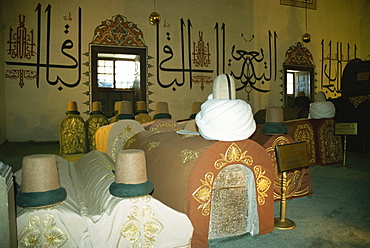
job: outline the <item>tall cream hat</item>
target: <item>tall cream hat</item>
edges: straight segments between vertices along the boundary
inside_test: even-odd
[[[116,101],[114,105],[114,111],[115,113],[113,114],[118,114],[119,107],[120,105],[120,101]]]
[[[136,102],[137,106],[137,112],[140,113],[148,113],[146,106],[146,103],[143,101],[138,101]]]
[[[68,111],[78,111],[77,104],[75,101],[70,101],[69,103],[68,101],[67,110]]]
[[[215,79],[213,83],[213,99],[227,99],[232,100],[236,99],[236,93],[235,84],[234,80],[232,76],[228,74],[219,74]]]
[[[262,126],[261,131],[266,134],[271,135],[282,134],[286,134],[288,130],[284,123],[284,118],[283,109],[280,107],[271,107],[266,110],[266,113],[265,124]]]
[[[20,190],[16,197],[18,206],[26,208],[42,208],[54,206],[62,202],[67,196],[66,190],[60,186],[59,176],[56,161],[55,155],[43,154],[24,156],[22,164],[22,181]]]
[[[102,106],[100,101],[96,101],[92,103],[92,111],[102,111]]]
[[[71,102],[68,102],[66,115],[71,114],[78,114],[79,116],[80,112],[78,111],[77,102],[73,101],[69,101]]]
[[[168,103],[166,102],[157,102],[155,108],[155,115],[153,116],[153,120],[158,119],[171,119],[172,117],[169,113]]]
[[[128,119],[135,119],[134,115],[132,111],[132,105],[130,101],[128,101],[124,100],[126,101],[121,101],[119,104],[117,118],[117,120]]]
[[[153,185],[151,181],[147,179],[146,163],[145,154],[143,150],[135,149],[128,149],[126,150],[121,150],[117,155],[115,173],[115,182],[111,184],[109,189],[111,194],[115,196],[122,197],[131,197],[142,196],[147,195],[153,191]]]

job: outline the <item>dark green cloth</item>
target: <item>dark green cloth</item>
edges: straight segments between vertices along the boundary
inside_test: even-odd
[[[118,114],[116,117],[117,120],[129,119],[133,119],[134,121],[135,117],[133,114]]]
[[[66,190],[62,187],[59,188],[59,189],[42,192],[35,192],[25,193],[21,191],[18,192],[16,196],[16,202],[18,206],[25,208],[34,208],[51,205],[57,203],[61,202],[65,200],[67,196],[67,194]]]
[[[271,135],[280,134],[286,134],[288,130],[285,124],[284,123],[276,122],[267,122],[262,126],[261,131],[265,134],[273,134]]]
[[[195,114],[192,114],[188,117],[191,119],[195,119],[195,118],[197,114],[198,113],[193,113]]]
[[[148,114],[148,111],[146,110],[138,110],[137,112],[136,110],[136,115],[141,114]]]
[[[105,114],[101,111],[93,111],[89,114],[92,115],[103,115]]]
[[[170,119],[173,117],[168,113],[159,113],[157,114],[156,114],[153,116],[153,120],[160,119]]]
[[[66,111],[66,115],[71,114],[81,115],[80,114],[80,112],[78,111]]]
[[[144,183],[138,184],[128,184],[118,183],[114,182],[110,185],[109,190],[112,195],[119,197],[133,197],[142,196],[150,194],[153,190],[154,189],[153,184],[150,180],[149,180]]]

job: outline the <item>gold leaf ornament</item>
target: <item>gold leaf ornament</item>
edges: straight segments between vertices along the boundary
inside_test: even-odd
[[[221,169],[227,165],[229,163],[233,163],[238,162],[250,166],[253,164],[253,159],[251,156],[247,155],[248,151],[244,151],[244,152],[234,143],[232,143],[228,148],[225,154],[220,154],[221,158],[215,161],[214,166],[217,169]]]
[[[202,185],[195,190],[192,194],[193,198],[199,203],[198,209],[202,209],[202,215],[207,217],[210,213],[210,205],[212,194],[212,186],[214,178],[214,174],[212,172],[208,172],[205,176],[205,180],[200,179]]]

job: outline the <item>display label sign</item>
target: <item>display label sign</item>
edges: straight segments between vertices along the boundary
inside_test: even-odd
[[[309,161],[307,151],[307,146],[305,141],[301,141],[303,142],[299,142],[282,145],[279,145],[275,147],[278,166],[279,172],[283,172],[309,166]]]
[[[357,123],[335,123],[335,135],[357,135]]]

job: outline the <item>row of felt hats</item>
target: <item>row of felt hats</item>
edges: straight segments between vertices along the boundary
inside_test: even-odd
[[[22,165],[22,177],[20,189],[16,196],[17,205],[24,208],[43,208],[55,206],[63,202],[67,198],[67,193],[60,183],[56,159],[56,155],[46,154],[35,154],[23,158]],[[127,150],[121,150],[118,154],[115,169],[115,181],[109,186],[109,192],[113,195],[119,197],[134,197],[148,195],[153,191],[153,183],[147,178],[145,154],[144,151],[137,149],[129,149]]]

